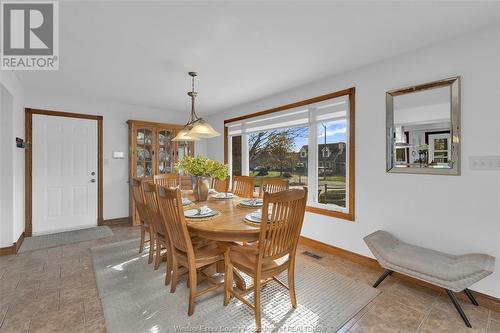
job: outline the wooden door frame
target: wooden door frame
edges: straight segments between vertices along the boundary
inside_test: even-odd
[[[103,116],[82,114],[29,108],[25,108],[25,140],[26,144],[25,151],[25,229],[24,233],[26,237],[32,236],[32,131],[33,115],[36,114],[41,115],[63,117],[96,120],[97,122],[97,138],[98,148],[97,152],[98,172],[98,187],[97,210],[98,225],[103,225]]]

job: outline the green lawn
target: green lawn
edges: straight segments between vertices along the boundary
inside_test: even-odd
[[[344,176],[326,176],[326,179],[320,175],[318,178],[318,187],[324,186],[325,183],[331,186],[338,186],[342,187],[343,184],[345,184],[346,180]],[[279,171],[269,171],[266,176],[257,176],[258,172],[251,171],[249,175],[256,178],[256,186],[259,187],[261,178],[279,178],[280,176]],[[307,184],[308,180],[307,175],[301,175],[294,173],[291,178],[288,178],[291,184]]]
[[[319,176],[318,178],[321,182],[321,180],[332,181],[341,182],[345,182],[345,176],[326,176],[326,180],[323,176]],[[280,172],[278,171],[269,171],[267,175],[263,177],[270,178],[279,178],[280,176]],[[300,175],[296,173],[292,174],[293,179],[301,177],[303,179],[307,179],[307,175]],[[258,172],[252,171],[250,171],[250,176],[255,177],[261,177],[263,176],[257,176]]]
[[[322,203],[328,203],[335,204],[344,208],[346,203],[345,192],[346,180],[344,176],[326,176],[326,179],[319,175],[318,180],[319,201]],[[251,171],[249,176],[255,177],[255,187],[259,189],[262,178],[280,178],[280,171],[269,171],[266,176],[257,176],[258,172]],[[290,183],[295,184],[307,184],[308,175],[301,175],[294,173],[291,178],[289,178]],[[324,188],[326,183],[328,190],[325,194]]]

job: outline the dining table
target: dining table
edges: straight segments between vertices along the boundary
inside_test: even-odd
[[[246,215],[257,210],[262,207],[245,207],[240,204],[245,199],[235,196],[228,198],[216,198],[215,193],[209,194],[208,201],[198,202],[194,202],[194,196],[191,190],[186,190],[182,192],[183,197],[190,200],[191,204],[185,206],[185,210],[196,209],[205,206],[220,213],[216,216],[208,218],[186,218],[187,226],[190,234],[207,239],[221,242],[221,244],[230,244],[231,242],[246,243],[258,240],[260,229],[258,225],[254,225],[245,220]],[[245,281],[238,271],[234,270],[234,280],[237,287],[242,290],[246,289]],[[220,266],[216,269],[222,273],[224,270],[224,266]]]

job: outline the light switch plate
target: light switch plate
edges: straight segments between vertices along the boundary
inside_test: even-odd
[[[495,170],[499,171],[500,169],[500,156],[470,156],[469,159],[469,169],[472,170],[488,170],[490,171]]]
[[[112,154],[113,158],[116,159],[124,159],[124,152],[116,151],[115,150]]]

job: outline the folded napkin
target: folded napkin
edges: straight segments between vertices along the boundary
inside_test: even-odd
[[[251,216],[258,219],[261,219],[262,215],[262,209],[258,209],[258,210],[251,213]],[[272,212],[272,208],[270,207],[269,206],[268,213],[268,220],[271,216]]]
[[[199,215],[203,215],[208,214],[212,212],[212,209],[207,206],[203,206],[198,209],[199,213]]]
[[[245,205],[252,205],[250,206],[262,205],[263,203],[264,202],[260,199],[246,199],[248,200],[244,200],[241,202]]]
[[[234,194],[230,192],[219,192],[214,196],[217,198],[223,198],[227,197],[229,198],[234,196]]]
[[[251,215],[252,217],[260,219],[262,216],[262,211],[263,210],[259,209],[256,211],[251,213]]]

